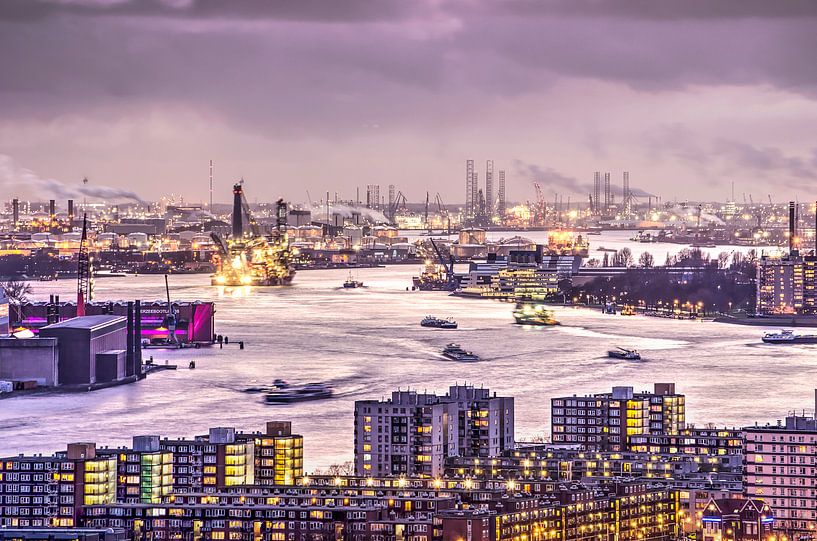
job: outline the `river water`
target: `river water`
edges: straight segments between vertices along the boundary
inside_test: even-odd
[[[133,434],[188,436],[205,433],[211,426],[234,426],[242,430],[260,430],[266,420],[291,419],[295,431],[304,435],[306,470],[350,460],[353,453],[353,402],[357,399],[381,398],[399,387],[442,392],[456,382],[474,383],[516,398],[516,439],[549,434],[549,399],[554,396],[608,391],[612,385],[629,385],[646,390],[654,382],[676,382],[679,391],[687,394],[687,417],[690,422],[737,426],[781,419],[790,409],[813,409],[813,389],[817,380],[817,346],[768,346],[759,342],[764,329],[713,323],[604,315],[591,309],[556,308],[561,327],[527,329],[513,324],[511,303],[449,297],[445,292],[406,292],[417,269],[411,265],[357,271],[366,288],[346,291],[340,287],[348,272],[341,270],[301,271],[290,288],[253,288],[226,293],[210,286],[207,275],[171,276],[172,297],[182,300],[215,299],[217,332],[247,343],[243,351],[233,346],[180,351],[148,350],[157,362],[178,363],[180,370],[159,372],[136,384],[80,394],[51,393],[0,400],[0,455],[58,451],[69,441],[95,441],[101,445],[128,445]],[[335,396],[329,400],[274,406],[263,404],[260,396],[241,392],[243,388],[279,378],[294,382],[326,381],[335,387]],[[96,290],[98,300],[163,298],[164,284],[161,275],[97,279]],[[468,364],[445,360],[438,353],[451,340],[480,355],[483,361]],[[419,319],[428,314],[456,317],[461,328],[451,331],[420,328]],[[36,298],[46,299],[51,292],[69,298],[75,286],[71,281],[34,283]],[[608,359],[606,350],[616,345],[641,349],[644,360],[637,362]],[[196,359],[196,370],[185,369],[190,359]],[[601,239],[613,249],[613,239]]]

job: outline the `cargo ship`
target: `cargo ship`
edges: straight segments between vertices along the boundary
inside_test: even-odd
[[[232,221],[232,235],[226,242],[214,233],[210,235],[218,248],[215,258],[216,271],[211,280],[211,285],[222,286],[275,286],[290,285],[295,273],[286,229],[287,209],[286,203],[281,199],[277,200],[275,230],[270,234],[262,235],[259,227],[252,215],[244,195],[242,183],[236,183],[233,188],[234,198]]]
[[[774,333],[767,333],[763,335],[762,340],[764,343],[779,344],[817,344],[817,335],[811,334],[807,335],[803,334],[796,334],[790,330],[781,330],[780,332]]]
[[[518,303],[513,312],[513,316],[517,324],[523,325],[544,326],[550,326],[559,325],[559,323],[555,318],[554,312],[539,304],[522,303]]]
[[[457,344],[451,343],[444,348],[442,354],[447,358],[458,361],[479,361],[480,357],[469,351],[466,351]]]

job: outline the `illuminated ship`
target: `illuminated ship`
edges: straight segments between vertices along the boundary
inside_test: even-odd
[[[285,201],[278,199],[276,209],[276,228],[271,234],[262,235],[257,224],[250,211],[243,192],[242,183],[236,183],[233,188],[234,198],[232,221],[232,236],[225,242],[215,234],[211,234],[219,249],[215,261],[217,272],[212,276],[211,284],[222,286],[271,286],[290,285],[295,273],[286,228],[287,209]],[[244,227],[245,221],[249,228]]]
[[[575,255],[587,258],[589,249],[589,242],[586,236],[576,235],[571,231],[553,231],[548,233],[548,239],[547,250],[550,255]]]
[[[518,303],[513,313],[514,318],[517,324],[523,325],[548,326],[559,325],[559,322],[555,319],[554,312],[545,308],[542,304]]]

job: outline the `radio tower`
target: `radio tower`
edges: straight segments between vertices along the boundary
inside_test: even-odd
[[[85,303],[92,301],[92,279],[91,274],[92,272],[88,246],[87,231],[87,215],[83,214],[83,225],[81,239],[78,256],[78,272],[77,295],[77,317],[85,316]]]

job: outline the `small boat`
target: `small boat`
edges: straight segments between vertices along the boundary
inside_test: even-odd
[[[526,303],[518,303],[514,309],[513,314],[516,324],[523,325],[548,326],[559,325],[559,322],[555,319],[554,312],[546,308],[542,305]]]
[[[424,327],[446,329],[457,329],[458,325],[456,321],[452,318],[442,319],[434,317],[429,315],[424,318],[419,324]]]
[[[622,307],[620,311],[620,315],[625,316],[631,316],[636,314],[634,307],[629,305],[626,305]]]
[[[244,389],[244,392],[251,393],[263,393],[274,392],[280,390],[289,388],[289,383],[284,380],[280,379],[275,379],[271,385],[255,386]]]
[[[189,369],[194,369],[196,368],[196,364],[194,360],[191,360],[189,363]]]
[[[612,358],[622,359],[627,360],[641,360],[641,355],[637,350],[633,349],[627,349],[618,347],[617,349],[608,351],[608,356]]]
[[[284,388],[268,392],[265,397],[265,402],[271,404],[289,403],[325,399],[333,396],[333,392],[331,386],[321,383],[309,383],[302,386]]]
[[[458,345],[460,344],[451,343],[444,348],[442,354],[447,358],[458,361],[477,361],[481,359],[476,355],[471,352],[465,350]]]
[[[349,275],[345,282],[343,283],[343,287],[348,289],[353,288],[358,288],[363,287],[363,282],[353,278],[351,271],[350,271]]]
[[[779,344],[817,344],[817,335],[809,334],[810,335],[800,334],[796,334],[790,330],[781,330],[780,332],[774,333],[767,333],[763,335],[762,340],[764,343]]]

